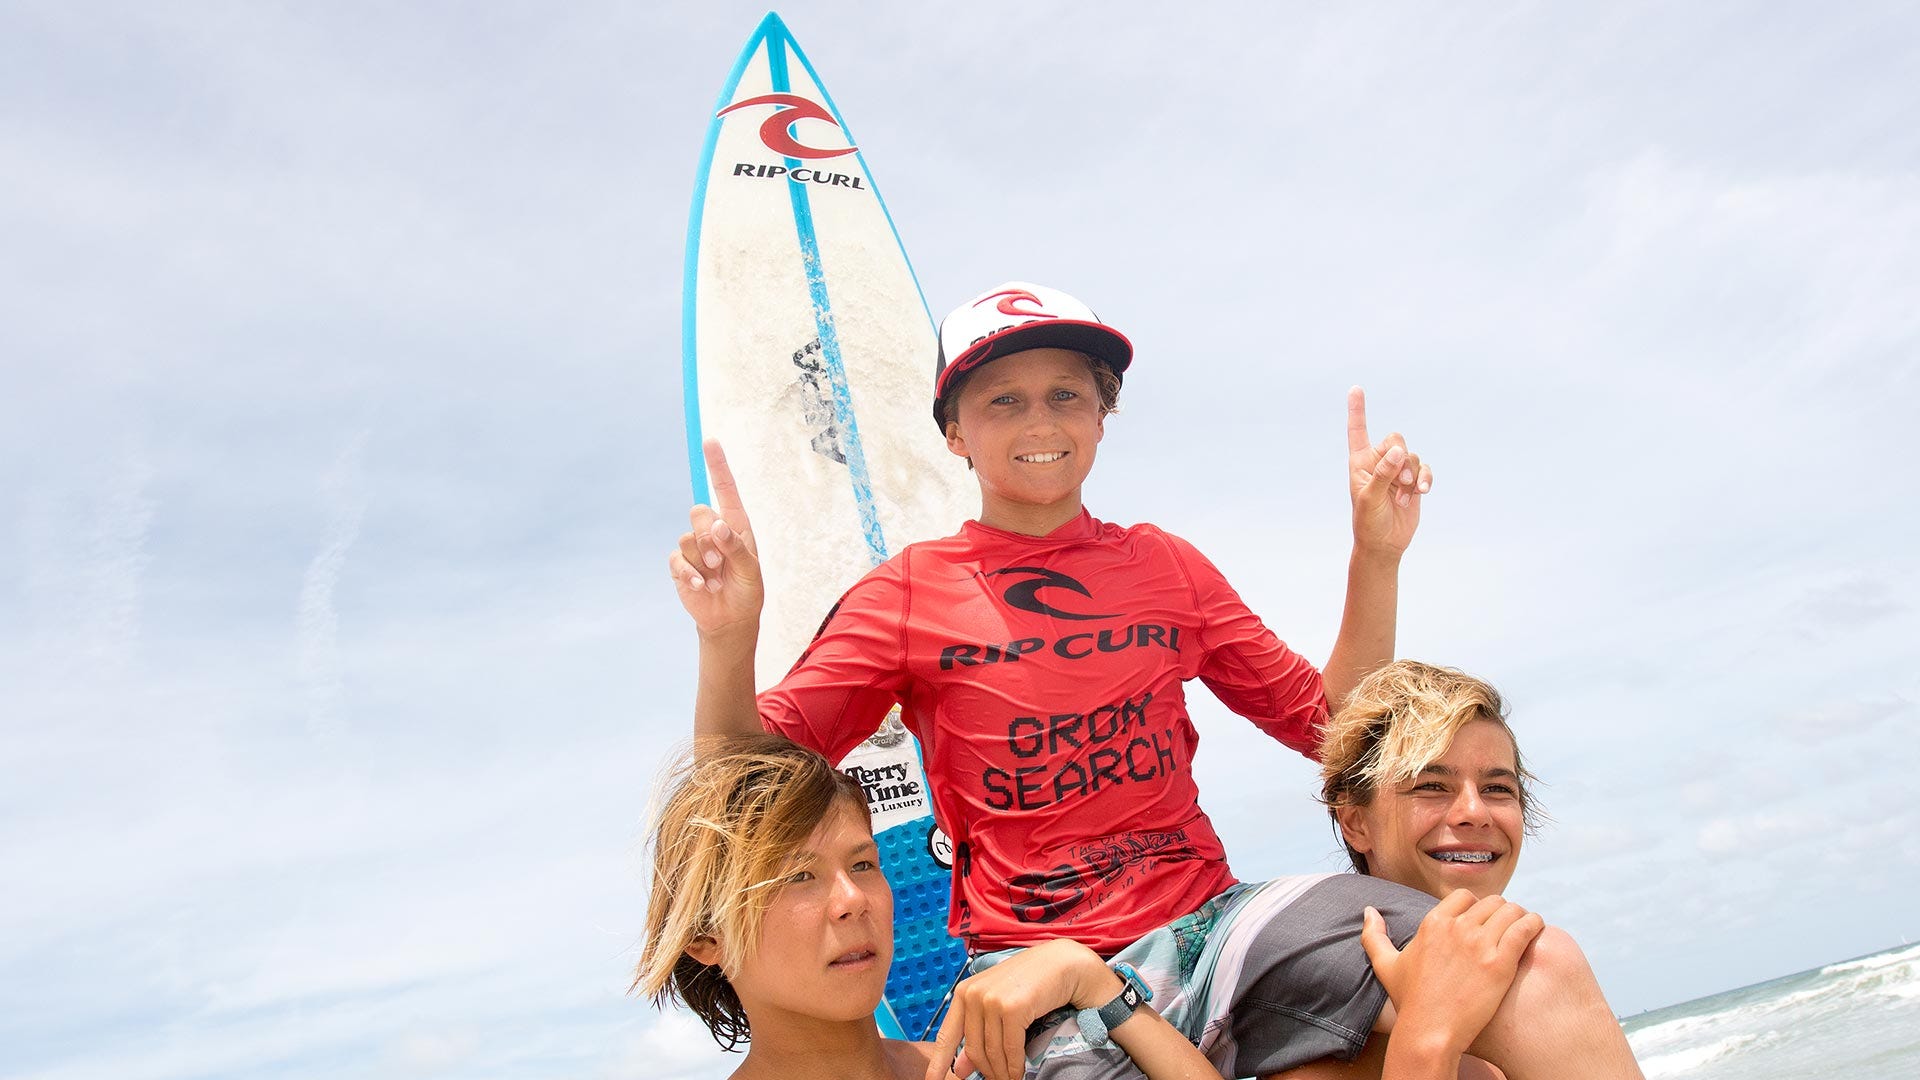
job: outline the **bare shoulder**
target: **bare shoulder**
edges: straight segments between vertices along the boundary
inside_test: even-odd
[[[894,1075],[917,1079],[924,1076],[934,1057],[935,1044],[930,1042],[911,1042],[900,1040],[884,1040],[890,1067]]]

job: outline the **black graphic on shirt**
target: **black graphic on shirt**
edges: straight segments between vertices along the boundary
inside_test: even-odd
[[[1090,900],[1095,908],[1106,899],[1108,888],[1131,881],[1130,872],[1151,860],[1179,860],[1199,857],[1185,830],[1122,833],[1075,846],[1072,859],[1043,872],[1015,875],[1008,884],[1013,914],[1023,923],[1053,923]]]
[[[1086,712],[1015,717],[1008,721],[1005,746],[1013,759],[983,768],[980,780],[984,803],[989,809],[1031,811],[1097,794],[1104,789],[1163,779],[1183,768],[1182,742],[1171,725],[1155,727],[1150,724],[1148,709],[1154,695],[1149,692],[1117,703],[1099,706]],[[1036,763],[1021,765],[1022,758]]]
[[[1059,588],[1068,590],[1092,600],[1092,593],[1085,585],[1064,573],[1039,567],[1010,567],[987,572],[990,577],[1012,574],[1031,575],[1009,585],[1001,595],[1007,604],[1015,608],[1059,619],[1080,621],[1116,618],[1116,614],[1095,614],[1065,611],[1052,606],[1038,596],[1040,589]]]

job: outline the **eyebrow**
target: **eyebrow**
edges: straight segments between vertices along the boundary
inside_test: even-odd
[[[822,860],[820,854],[811,849],[796,850],[788,861],[796,867],[808,866]],[[870,837],[845,848],[845,854],[849,857],[869,852],[877,854],[878,850],[877,842]]]
[[[1458,775],[1458,770],[1451,767],[1435,763],[1427,766],[1421,770],[1421,775],[1432,774],[1450,778]],[[1514,770],[1503,767],[1497,767],[1483,771],[1480,775],[1483,778],[1497,778],[1518,779],[1517,774]]]

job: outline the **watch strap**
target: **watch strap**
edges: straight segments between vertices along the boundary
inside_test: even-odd
[[[1077,1019],[1081,1035],[1090,1046],[1101,1046],[1109,1041],[1111,1031],[1130,1018],[1139,1007],[1153,997],[1152,991],[1131,965],[1119,962],[1111,967],[1124,983],[1121,990],[1111,1001],[1097,1009],[1078,1010]]]

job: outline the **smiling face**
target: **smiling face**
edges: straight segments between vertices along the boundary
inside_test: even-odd
[[[1047,348],[1022,351],[990,362],[970,375],[958,395],[957,419],[946,427],[950,451],[972,461],[982,490],[982,524],[1032,535],[1044,535],[1080,513],[1082,485],[1091,468],[1104,428],[1098,388],[1088,357],[1069,350]]]
[[[1365,856],[1367,872],[1440,897],[1462,887],[1482,897],[1503,892],[1515,871],[1524,832],[1524,819],[1515,743],[1504,723],[1480,718],[1461,725],[1448,750],[1412,780],[1392,790],[1375,792],[1369,804],[1340,806],[1335,813],[1348,846]]]
[[[757,947],[728,978],[756,1029],[780,1016],[832,1021],[850,1021],[870,1017],[882,996],[891,961],[893,901],[890,887],[879,867],[877,850],[864,810],[840,799],[794,856],[783,885],[779,885],[764,915]],[[719,945],[713,938],[703,938],[688,948],[688,954],[705,964],[719,962]]]

